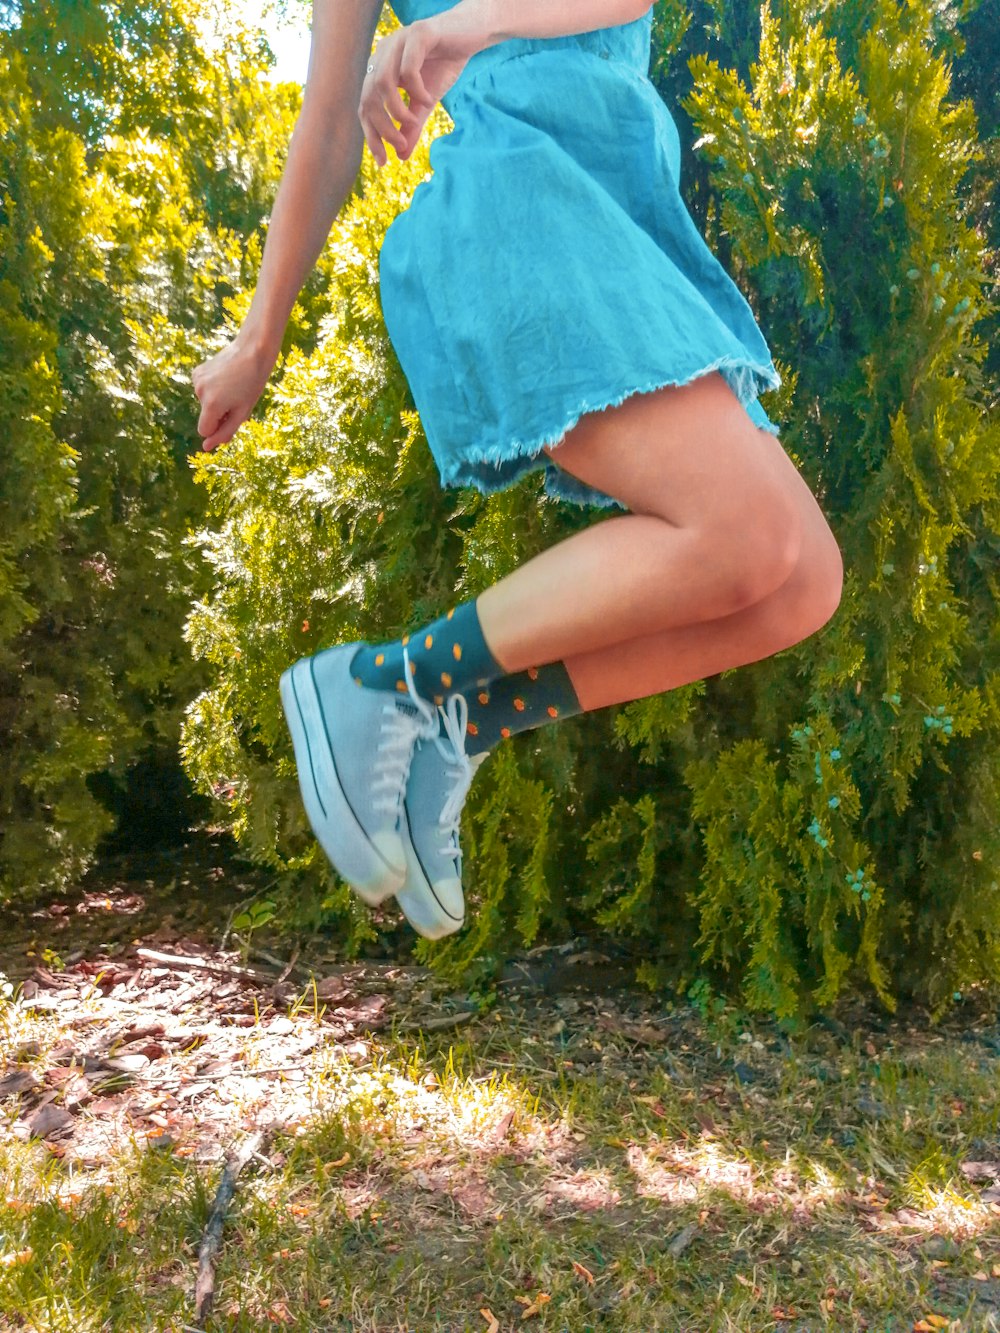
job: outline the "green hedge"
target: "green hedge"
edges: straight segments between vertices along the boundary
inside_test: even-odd
[[[685,193],[695,217],[757,311],[785,381],[765,404],[840,539],[847,575],[841,608],[822,632],[774,658],[647,700],[516,738],[486,764],[470,798],[464,830],[471,911],[465,932],[414,952],[454,976],[486,983],[510,946],[572,931],[606,930],[632,947],[648,984],[715,986],[751,1007],[792,1018],[862,987],[891,1007],[906,995],[942,1011],[963,987],[1000,978],[997,806],[997,552],[1000,541],[995,341],[997,93],[989,49],[998,0],[948,5],[932,0],[777,0],[762,10],[731,0],[659,0],[654,76],[683,133]],[[282,362],[255,417],[215,456],[198,455],[190,368],[232,334],[249,300],[298,91],[261,85],[262,54],[246,32],[209,58],[197,35],[195,0],[162,5],[54,6],[88,61],[53,55],[42,0],[31,0],[4,35],[0,76],[4,194],[0,226],[5,449],[0,454],[0,725],[6,761],[0,783],[0,881],[7,896],[65,882],[88,862],[111,817],[93,794],[96,775],[122,779],[149,745],[180,742],[184,766],[253,859],[273,869],[285,924],[321,923],[354,952],[374,937],[378,923],[331,874],[304,819],[276,684],[288,662],[335,641],[388,636],[420,623],[596,517],[542,497],[537,477],[497,497],[442,491],[379,309],[376,265],[381,236],[428,171],[427,139],[451,126],[440,107],[414,159],[374,172],[370,155],[293,316]],[[126,28],[141,59],[121,63]]]
[[[996,885],[998,712],[995,559],[1000,520],[997,427],[989,418],[981,328],[988,319],[987,253],[967,187],[981,155],[972,104],[950,98],[949,59],[961,45],[953,22],[930,2],[766,6],[756,33],[744,5],[711,6],[714,39],[744,76],[707,57],[687,11],[664,4],[656,13],[661,88],[690,79],[684,109],[698,138],[691,204],[759,314],[786,382],[765,405],[783,425],[783,443],[818,496],[844,551],[847,578],[842,606],[824,631],[776,657],[652,699],[517,738],[489,760],[471,795],[465,825],[471,925],[456,938],[416,944],[416,955],[457,976],[487,978],[512,942],[530,944],[543,933],[601,927],[632,943],[649,984],[711,982],[753,1007],[789,1017],[832,1002],[847,988],[868,987],[891,1009],[906,994],[942,1010],[959,987],[1000,978],[1000,895]],[[330,643],[399,633],[469,595],[592,517],[544,500],[535,479],[494,498],[440,490],[410,397],[382,324],[373,278],[381,235],[429,168],[424,151],[377,174],[365,158],[362,195],[343,211],[332,236],[338,298],[315,352],[288,358],[272,410],[199,468],[213,522],[200,536],[216,581],[189,619],[186,637],[216,677],[189,709],[182,741],[187,768],[204,791],[227,789],[231,825],[250,854],[277,871],[288,921],[325,920],[352,950],[374,934],[372,918],[332,876],[303,819],[276,683],[287,663]]]
[[[266,58],[246,36],[234,36],[214,55],[204,50],[194,0],[150,6],[131,0],[100,5],[28,0],[0,7],[0,647],[0,901],[65,887],[90,864],[100,840],[114,825],[110,798],[143,756],[176,756],[182,709],[210,678],[183,643],[182,626],[193,599],[207,588],[209,571],[187,538],[204,510],[187,456],[198,445],[190,369],[227,335],[219,330],[228,294],[243,293],[260,260],[259,224],[269,205],[298,103],[298,89],[271,89],[262,81]],[[312,337],[299,321],[289,339]]]

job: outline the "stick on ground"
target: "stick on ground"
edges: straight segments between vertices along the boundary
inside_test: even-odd
[[[199,1249],[198,1266],[195,1288],[195,1318],[199,1323],[210,1310],[214,1298],[215,1266],[221,1243],[225,1216],[235,1191],[238,1178],[246,1163],[255,1155],[261,1153],[280,1124],[274,1122],[252,1133],[238,1150],[227,1154],[226,1163]]]

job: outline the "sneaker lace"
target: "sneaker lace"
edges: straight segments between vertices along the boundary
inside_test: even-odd
[[[462,863],[459,836],[461,813],[477,767],[464,750],[469,707],[464,696],[457,693],[449,696],[447,704],[439,709],[446,737],[435,736],[433,741],[448,764],[447,773],[453,784],[442,807],[439,824],[449,835],[447,844],[440,849],[443,854]]]
[[[417,739],[437,737],[439,730],[437,711],[418,695],[413,685],[407,648],[403,645],[404,673],[408,693],[416,712],[412,712],[401,700],[385,704],[382,711],[385,716],[380,727],[381,739],[376,748],[377,757],[374,761],[372,791],[385,792],[373,800],[373,808],[389,811],[398,819],[401,815],[406,786]]]

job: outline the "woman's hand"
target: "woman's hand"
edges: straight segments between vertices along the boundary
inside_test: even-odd
[[[214,356],[197,366],[192,373],[192,382],[202,408],[196,430],[204,437],[202,448],[207,452],[228,441],[250,416],[267,383],[273,368],[274,360],[238,336]]]
[[[489,36],[460,3],[453,9],[412,23],[394,31],[379,42],[371,59],[374,68],[363,83],[358,114],[366,141],[378,166],[386,165],[387,155],[382,139],[394,145],[398,159],[408,159],[434,106],[455,83],[470,57],[489,43]],[[409,94],[408,107],[399,93],[401,87]]]

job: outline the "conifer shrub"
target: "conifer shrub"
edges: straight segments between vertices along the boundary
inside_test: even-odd
[[[471,924],[459,935],[415,952],[456,977],[488,977],[506,951],[552,933],[604,930],[631,946],[648,984],[719,986],[748,1007],[793,1019],[861,987],[892,1009],[906,995],[940,1013],[964,987],[1000,978],[996,819],[999,709],[997,666],[998,440],[980,330],[992,316],[986,241],[974,225],[965,182],[981,156],[972,104],[951,95],[950,37],[932,0],[835,0],[822,6],[778,0],[761,9],[759,33],[721,24],[755,46],[746,60],[688,56],[691,90],[683,104],[695,135],[703,224],[757,312],[785,381],[764,403],[832,525],[843,551],[847,578],[840,610],[820,633],[776,656],[660,696],[519,737],[491,757],[471,793],[464,827]],[[269,410],[214,456],[196,460],[211,519],[195,537],[213,570],[212,589],[193,606],[185,636],[214,679],[189,707],[181,740],[187,771],[204,792],[227,792],[227,819],[249,855],[274,869],[286,920],[322,922],[351,952],[373,937],[375,920],[334,877],[306,825],[279,703],[277,677],[292,660],[335,642],[387,637],[423,622],[596,516],[545,500],[534,478],[499,496],[441,491],[408,390],[381,321],[376,275],[380,237],[433,164],[426,140],[450,126],[439,108],[420,151],[378,173],[366,153],[358,187],[331,234],[333,297],[314,349],[289,351]],[[663,8],[661,34],[674,60],[697,38],[681,11]],[[733,19],[738,7],[717,2],[713,11]]]
[[[129,0],[97,6],[24,0],[0,6],[0,652],[0,901],[66,887],[86,869],[114,820],[106,794],[118,790],[145,755],[176,757],[181,710],[209,679],[181,638],[185,614],[207,584],[207,569],[185,539],[204,505],[187,461],[197,418],[189,374],[217,334],[226,292],[243,290],[260,256],[254,233],[280,172],[277,162],[298,106],[290,91],[261,87],[262,57],[236,40],[210,58],[197,37],[195,0],[152,7]],[[288,337],[309,336],[301,320]]]

